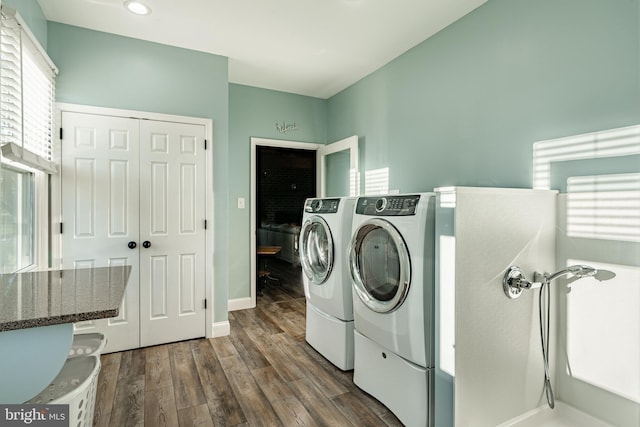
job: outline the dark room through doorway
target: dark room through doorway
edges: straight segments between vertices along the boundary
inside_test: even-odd
[[[311,150],[266,146],[256,146],[256,209],[255,222],[257,251],[256,255],[258,296],[264,295],[267,288],[269,298],[275,298],[280,292],[295,295],[303,294],[301,270],[298,249],[298,239],[302,221],[304,203],[307,198],[316,197],[317,189],[316,150]],[[271,251],[257,255],[265,248],[275,248]]]

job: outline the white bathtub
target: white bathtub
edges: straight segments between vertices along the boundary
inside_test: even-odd
[[[612,427],[612,426],[565,403],[556,401],[555,409],[551,409],[546,405],[542,406],[499,425],[498,427],[595,427]]]

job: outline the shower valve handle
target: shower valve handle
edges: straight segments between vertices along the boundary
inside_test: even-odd
[[[503,280],[503,289],[505,293],[509,298],[514,299],[519,297],[524,289],[533,289],[542,287],[542,282],[530,282],[525,276],[522,270],[516,266],[511,266],[504,275]]]
[[[522,289],[534,289],[539,288],[542,286],[542,282],[532,282],[525,279],[521,279],[516,282],[515,286],[517,286],[521,288]]]

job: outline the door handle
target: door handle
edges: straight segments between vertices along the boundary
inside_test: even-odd
[[[131,249],[135,249],[137,245],[138,244],[134,241],[130,241],[129,243],[128,241],[128,248]]]
[[[151,247],[151,242],[149,241],[144,241],[142,245],[144,248],[148,248]]]

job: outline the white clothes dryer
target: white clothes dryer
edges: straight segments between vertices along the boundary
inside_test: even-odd
[[[353,370],[353,331],[354,325],[351,283],[347,261],[347,250],[351,234],[351,224],[356,198],[342,198],[306,199],[305,204],[299,240],[299,252],[303,273],[303,280],[307,305],[306,316],[306,341],[334,365],[343,370]]]
[[[409,195],[395,195],[375,197],[360,197],[357,201],[352,223],[352,236],[349,248],[349,261],[353,293],[355,336],[354,381],[358,386],[381,401],[407,426],[433,426],[433,397],[434,325],[434,229],[435,193],[420,193]]]

